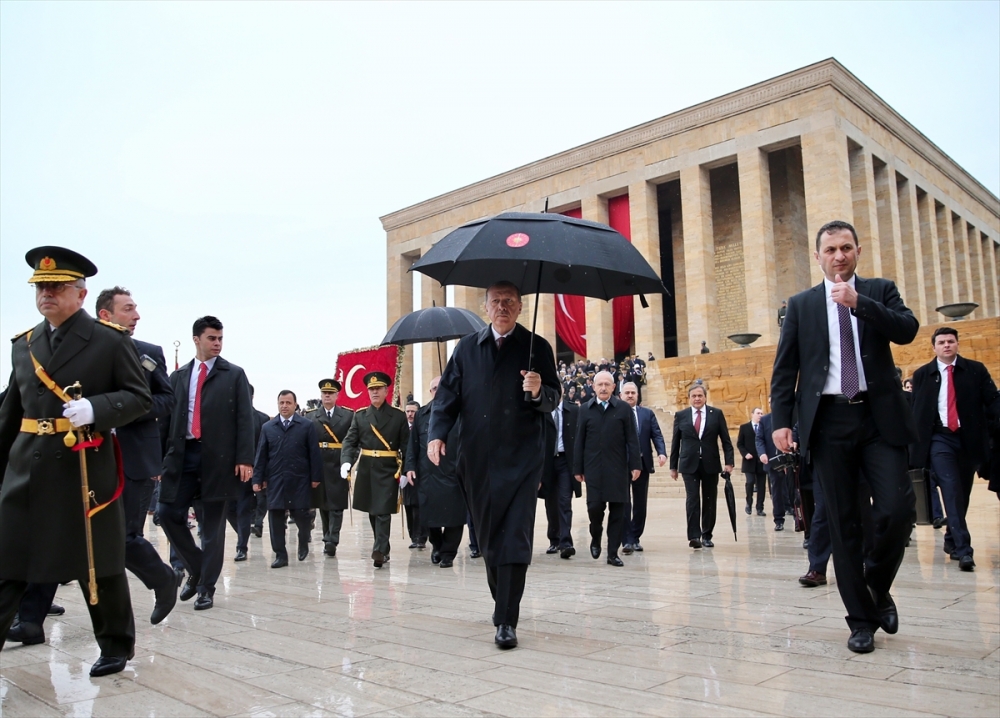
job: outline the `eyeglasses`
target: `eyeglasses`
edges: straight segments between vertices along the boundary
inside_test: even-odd
[[[47,292],[53,294],[61,294],[70,287],[77,288],[72,282],[40,282],[35,284],[36,292],[39,293]]]

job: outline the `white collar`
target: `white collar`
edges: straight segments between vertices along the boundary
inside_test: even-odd
[[[513,333],[514,329],[512,329],[504,335],[499,334],[495,327],[491,323],[490,327],[493,335],[494,341],[496,341],[503,337],[505,338],[510,336]]]
[[[937,364],[939,372],[943,372],[947,371],[947,367],[952,366],[957,366],[957,360],[958,356],[956,354],[955,360],[950,364],[944,364],[941,360],[936,358],[935,360]]]

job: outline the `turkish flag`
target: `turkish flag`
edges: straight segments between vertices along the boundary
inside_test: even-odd
[[[338,395],[337,404],[356,411],[369,406],[370,402],[367,390],[363,382],[363,378],[367,373],[380,370],[392,378],[393,384],[390,390],[390,403],[398,405],[399,395],[398,381],[399,373],[399,363],[404,348],[394,345],[353,350],[338,354],[335,373],[337,380],[341,382],[343,389]]]

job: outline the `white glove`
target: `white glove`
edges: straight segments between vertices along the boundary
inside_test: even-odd
[[[69,420],[73,427],[77,428],[93,424],[95,419],[93,406],[88,399],[83,398],[72,400],[64,405],[64,409],[63,416]]]
[[[341,479],[347,479],[350,471],[351,465],[350,463],[343,463],[341,467]]]
[[[409,480],[406,474],[402,473],[400,476],[399,481],[400,488],[402,488],[406,486],[409,482]]]

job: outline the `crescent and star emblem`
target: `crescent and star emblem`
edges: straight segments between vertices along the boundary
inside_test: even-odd
[[[345,391],[348,397],[353,399],[360,396],[362,392],[354,392],[352,388],[353,384],[352,380],[355,373],[362,369],[362,371],[366,368],[360,364],[355,364],[347,374],[346,379],[343,383]]]
[[[530,240],[529,235],[522,233],[515,233],[510,235],[506,239],[506,243],[509,247],[516,248],[525,246]]]

